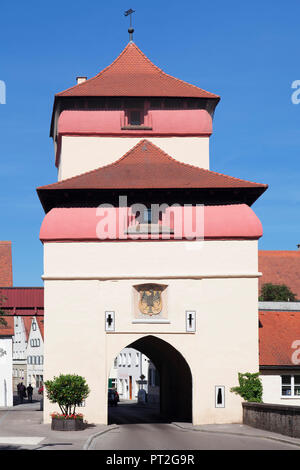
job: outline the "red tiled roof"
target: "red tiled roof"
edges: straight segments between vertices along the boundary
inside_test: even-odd
[[[0,286],[13,286],[12,267],[12,260],[11,245],[11,241],[0,241]]]
[[[300,251],[272,251],[260,250],[259,252],[258,261],[259,271],[262,272],[262,277],[259,278],[259,286],[261,290],[262,285],[266,283],[279,284],[283,284],[287,285],[300,301]]]
[[[182,97],[209,98],[219,99],[219,96],[209,92],[166,74],[149,60],[133,42],[130,42],[112,64],[107,67],[94,77],[57,94],[56,96],[115,96]]]
[[[32,316],[28,317],[22,317],[24,324],[25,332],[26,336],[26,340],[27,342],[29,337],[31,326],[32,320]]]
[[[298,365],[294,362],[293,353],[297,356],[297,351],[300,347],[300,312],[280,311],[272,311],[262,312],[259,312],[260,327],[259,328],[259,362],[260,366],[289,366]],[[298,339],[298,345],[295,343]],[[298,361],[300,357],[298,354]]]
[[[0,336],[13,336],[14,334],[14,318],[10,316],[0,316],[6,321],[6,325],[2,325],[0,322]]]
[[[40,331],[41,335],[44,341],[44,320],[43,316],[41,319],[41,317],[37,317],[37,321]]]
[[[260,188],[264,191],[267,187],[267,185],[255,183],[225,175],[191,165],[180,162],[171,157],[155,145],[147,140],[143,139],[134,147],[116,162],[80,175],[49,185],[37,188],[37,190],[74,189],[118,189],[125,188],[127,189],[162,188]]]

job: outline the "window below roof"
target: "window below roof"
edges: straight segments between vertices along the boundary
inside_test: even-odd
[[[300,398],[300,375],[284,375],[282,376],[281,377],[281,396],[284,397],[295,397]]]
[[[132,108],[130,109],[126,109],[125,112],[125,117],[124,122],[121,128],[123,130],[152,130],[152,127],[150,127],[148,122],[144,122],[149,120],[148,119],[147,117],[144,113],[144,109],[136,108]]]

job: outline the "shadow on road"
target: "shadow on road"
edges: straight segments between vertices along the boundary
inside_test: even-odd
[[[159,405],[140,404],[135,402],[131,403],[124,403],[120,402],[116,407],[108,406],[108,424],[130,424],[153,423],[170,423],[171,421],[167,418],[161,415]]]

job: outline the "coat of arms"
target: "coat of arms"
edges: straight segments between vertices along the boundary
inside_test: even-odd
[[[139,303],[139,309],[141,313],[152,316],[152,315],[156,315],[160,313],[162,309],[162,299],[161,294],[163,289],[158,285],[152,285],[148,284],[150,285],[139,286],[139,292],[140,296]]]

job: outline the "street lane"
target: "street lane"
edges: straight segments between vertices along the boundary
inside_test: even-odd
[[[209,432],[192,429],[182,429],[184,422],[180,427],[175,424],[169,423],[160,416],[157,409],[132,403],[121,403],[116,407],[109,407],[109,423],[118,425],[119,427],[101,435],[92,442],[91,450],[299,450],[300,448],[287,443],[260,437]]]

